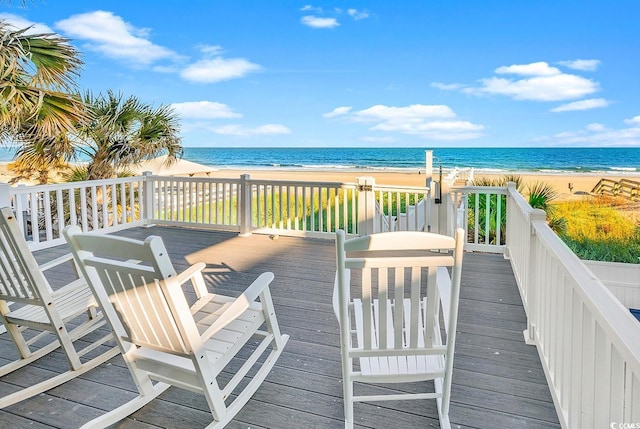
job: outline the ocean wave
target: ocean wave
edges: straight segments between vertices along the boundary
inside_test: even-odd
[[[323,169],[349,169],[358,168],[358,166],[354,165],[331,164],[295,164],[294,167],[302,168]]]
[[[434,174],[437,174],[439,165],[443,167],[443,172],[451,171],[456,165],[461,168],[474,167],[476,174],[530,174],[627,175],[640,175],[640,148],[626,149],[620,148],[433,148]],[[218,168],[265,169],[348,171],[380,171],[416,173],[425,171],[425,150],[421,148],[328,148],[185,148],[185,159]]]
[[[634,167],[608,167],[612,170],[617,171],[634,171],[632,172],[638,171],[638,169]]]
[[[478,173],[493,174],[506,174],[510,172],[509,170],[498,168],[474,168],[474,172]]]

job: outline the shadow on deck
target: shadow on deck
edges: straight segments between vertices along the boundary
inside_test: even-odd
[[[210,286],[224,293],[237,295],[263,271],[272,271],[276,276],[271,288],[281,329],[292,337],[265,382],[228,428],[343,428],[342,391],[338,325],[331,304],[335,265],[333,241],[284,237],[274,239],[260,235],[239,238],[236,234],[179,228],[153,227],[122,231],[118,234],[140,239],[152,234],[162,236],[178,272],[198,261],[206,262],[205,274]],[[522,331],[526,326],[524,310],[509,263],[500,255],[466,253],[464,263],[450,416],[453,428],[560,428],[536,349],[524,344]],[[122,358],[118,356],[100,367],[40,396],[0,410],[0,426],[17,428],[76,427],[135,396],[137,392]],[[119,424],[119,428],[195,428],[205,426],[212,421],[204,397],[173,388],[159,398]],[[355,405],[356,423],[364,428],[439,427],[434,400]],[[63,354],[56,352],[25,368],[3,377],[0,383],[0,395],[6,394],[38,377],[46,377],[67,369]],[[16,354],[5,333],[0,338],[0,361]],[[64,246],[35,253],[40,262],[67,252]],[[58,272],[59,280],[69,274]]]

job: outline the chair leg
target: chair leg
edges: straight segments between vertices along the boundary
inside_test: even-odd
[[[353,428],[354,422],[354,413],[353,390],[353,382],[344,378],[343,381],[344,411],[345,417],[345,429],[349,429]]]
[[[444,386],[445,381],[441,378],[435,378],[434,381],[435,392],[439,393],[444,395],[440,398],[436,398],[436,402],[439,416],[440,424],[441,429],[450,429],[451,427],[449,417],[449,396],[443,392]]]
[[[203,365],[199,368],[204,386],[203,393],[206,399],[215,422],[216,421],[222,421],[226,419],[228,411],[223,398],[224,397],[223,392],[220,388],[216,379],[215,374],[210,373],[206,374],[207,370],[206,365]],[[208,384],[206,381],[207,379],[211,380]]]

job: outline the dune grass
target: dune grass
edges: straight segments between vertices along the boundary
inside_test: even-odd
[[[607,197],[595,197],[577,201],[573,201],[554,204],[554,215],[565,220],[566,227],[563,232],[559,234],[565,243],[582,259],[615,262],[640,263],[640,229],[635,219],[623,210],[625,202],[619,199]]]

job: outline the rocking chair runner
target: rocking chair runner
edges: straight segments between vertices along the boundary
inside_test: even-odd
[[[220,428],[226,425],[246,403],[264,380],[279,356],[289,337],[280,333],[269,289],[274,274],[264,272],[238,298],[208,293],[201,271],[206,265],[200,262],[179,274],[175,272],[161,238],[152,236],[143,241],[113,236],[83,234],[77,226],[66,227],[63,232],[83,273],[106,314],[140,394],[129,402],[86,424],[85,427],[104,427],[125,418],[159,395],[171,385],[205,395],[214,420],[208,428]],[[218,375],[253,336],[261,338],[260,343],[224,387],[218,385]],[[196,300],[190,307],[181,285],[190,280],[195,292]],[[252,368],[259,367],[248,384],[238,393],[236,388]],[[263,363],[257,364],[268,348],[272,348]],[[233,393],[238,395],[228,406],[224,403]]]
[[[105,362],[119,353],[117,347],[111,345],[107,351],[90,359],[81,359],[88,353],[114,339],[109,332],[77,351],[73,342],[88,335],[104,325],[105,321],[84,279],[80,278],[56,290],[52,289],[43,272],[53,267],[73,260],[71,255],[59,258],[44,265],[39,266],[29,249],[11,209],[5,207],[0,210],[0,321],[6,329],[5,335],[9,336],[15,345],[19,356],[17,360],[0,367],[0,377],[5,375],[33,362],[61,346],[71,367],[68,371],[0,398],[0,409],[55,387]],[[71,321],[80,323],[72,329],[68,330]],[[29,330],[37,331],[34,335],[27,335]]]
[[[340,325],[345,417],[345,428],[352,428],[354,423],[354,403],[409,399],[436,399],[441,429],[450,428],[449,407],[464,238],[463,229],[457,229],[455,238],[424,232],[387,232],[346,240],[344,231],[338,231],[336,240],[337,268],[333,306]],[[354,383],[405,383],[433,380],[435,390],[431,392],[366,396],[354,394]],[[440,323],[441,315],[445,324],[442,330]]]

